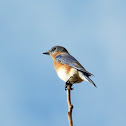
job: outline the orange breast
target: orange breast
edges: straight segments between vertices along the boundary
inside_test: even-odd
[[[73,77],[69,80],[74,83],[79,83],[83,81],[80,77],[78,71],[75,69],[65,64],[60,63],[55,60],[55,58],[57,55],[61,55],[59,54],[51,56],[54,60],[54,66],[56,70],[59,77],[66,82],[66,80],[67,82],[69,78],[71,77]]]
[[[60,63],[54,60],[54,66],[56,70],[59,77],[66,82],[66,80],[67,82],[69,78],[71,83],[73,82],[74,83],[79,83],[83,81],[80,77],[78,71],[75,69],[67,65],[63,64]]]
[[[71,67],[67,65],[60,63],[54,60],[54,66],[57,72],[59,70],[57,69],[63,68],[61,69],[65,69],[67,74],[69,74],[69,73],[71,69]]]

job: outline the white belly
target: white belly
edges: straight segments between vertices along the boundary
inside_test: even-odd
[[[72,82],[77,81],[77,77],[79,76],[83,81],[88,81],[85,77],[82,72],[75,70],[77,69],[72,68],[69,73],[69,75],[66,70],[62,68],[60,68],[57,72],[58,75],[60,79],[66,82],[71,78],[69,77],[73,77],[71,81],[74,81]],[[81,82],[81,81],[80,80],[80,82]]]
[[[72,68],[69,73],[69,75],[65,69],[60,68],[57,72],[58,75],[60,79],[66,82],[67,82],[70,77],[74,75],[77,71],[76,69]]]

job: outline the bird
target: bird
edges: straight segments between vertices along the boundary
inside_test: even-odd
[[[95,83],[90,79],[90,76],[94,75],[92,74],[85,69],[75,58],[71,55],[70,54],[67,50],[67,49],[62,46],[55,46],[53,47],[47,52],[42,53],[50,56],[51,56],[51,57],[54,61],[54,67],[57,73],[57,74],[61,80],[65,81],[65,90],[67,90],[67,86],[70,85],[71,85],[71,88],[73,84],[77,83],[81,83],[83,81],[87,81],[94,85],[96,87],[97,87]],[[73,89],[72,87],[71,90]]]

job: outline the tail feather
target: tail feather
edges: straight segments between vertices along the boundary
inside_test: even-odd
[[[94,85],[96,87],[97,87],[95,83],[84,73],[83,73],[85,77],[87,80],[88,81]]]

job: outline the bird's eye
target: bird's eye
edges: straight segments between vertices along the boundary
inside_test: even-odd
[[[56,49],[57,48],[53,48],[52,51],[55,51]]]

